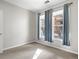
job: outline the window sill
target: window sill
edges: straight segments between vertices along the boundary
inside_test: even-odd
[[[55,41],[62,41],[64,40],[57,38],[52,39]]]

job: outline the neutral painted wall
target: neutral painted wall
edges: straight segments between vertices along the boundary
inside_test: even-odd
[[[2,43],[3,45],[3,39],[2,41],[3,35],[2,36],[3,32],[3,12],[0,8],[0,53],[2,53],[2,47],[3,49]]]
[[[68,47],[67,46],[64,46],[62,45],[62,41],[56,40],[53,43],[48,43],[48,42],[46,42],[41,39],[41,40],[37,40],[37,33],[38,31],[36,32],[36,42],[46,45],[48,45],[48,46],[55,47],[55,48],[58,48],[69,52],[76,53],[77,54],[78,53],[78,3],[77,2],[78,2],[78,0],[72,0],[67,2],[73,2],[73,4],[70,6],[70,20],[69,21],[70,21],[70,25],[69,26],[70,26],[70,29],[69,30],[70,30],[70,43],[71,43],[71,46]],[[37,30],[37,18],[36,18],[36,30]],[[55,6],[56,7],[56,6]],[[51,7],[50,8],[51,8]],[[54,8],[54,7],[53,7]],[[48,9],[49,9],[49,8]],[[43,11],[43,10],[42,10]],[[37,17],[37,16],[36,17]]]
[[[75,51],[78,51],[78,0],[73,0],[73,5],[71,7],[71,13],[70,26],[71,38],[71,49]]]
[[[29,42],[32,42],[33,41],[34,31],[34,27],[33,22],[35,19],[33,18],[35,18],[34,14],[35,15],[33,12],[26,10],[16,6],[3,1],[0,1],[0,9],[3,10],[3,14],[4,28],[4,34],[3,32],[4,36],[3,41],[3,46],[4,48],[3,49],[9,48],[14,46],[18,46],[17,45]]]

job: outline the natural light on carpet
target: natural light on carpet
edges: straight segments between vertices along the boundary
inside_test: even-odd
[[[37,49],[32,59],[37,59],[38,58],[42,51],[41,49]]]

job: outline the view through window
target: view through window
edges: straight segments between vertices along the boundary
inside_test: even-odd
[[[52,24],[53,22],[53,27],[51,28],[54,28],[54,38],[57,39],[63,39],[63,25],[64,27],[63,20],[63,9],[55,11],[53,13],[53,20]]]
[[[39,30],[40,36],[39,34],[40,39],[44,39],[45,37],[45,14],[41,14],[40,17],[39,23],[40,21],[39,26]]]
[[[64,25],[63,20],[63,9],[58,9],[60,10],[54,10],[52,14],[52,35],[53,39],[63,39],[63,29]],[[43,12],[41,15],[40,13],[39,22],[39,35],[40,39],[45,39],[45,14]]]

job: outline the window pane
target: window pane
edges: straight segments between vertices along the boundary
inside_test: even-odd
[[[53,13],[53,22],[54,34],[54,38],[61,39],[63,38],[63,9],[55,11]]]
[[[43,14],[40,15],[39,26],[39,34],[40,32],[39,37],[44,39],[45,37],[45,15]]]

